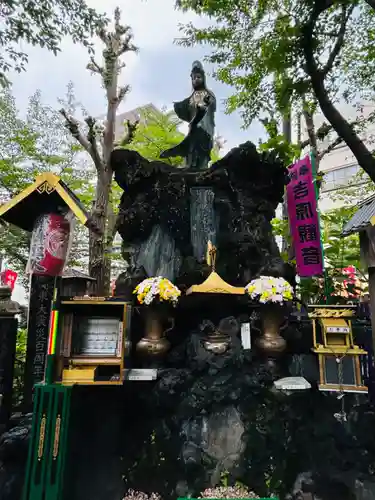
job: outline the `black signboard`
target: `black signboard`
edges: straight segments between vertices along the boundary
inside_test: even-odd
[[[45,368],[48,344],[50,314],[53,297],[55,281],[55,277],[33,275],[31,280],[29,306],[27,348],[25,374],[24,399],[25,409],[32,409],[32,392],[34,384],[43,381]]]

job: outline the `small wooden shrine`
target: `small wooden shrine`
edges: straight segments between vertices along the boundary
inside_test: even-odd
[[[122,384],[124,377],[125,346],[130,344],[127,340],[129,333],[131,310],[130,304],[114,298],[84,297],[62,298],[54,303],[50,328],[50,337],[48,355],[52,357],[50,361],[53,365],[50,372],[52,381],[63,385],[86,384]]]
[[[48,172],[37,176],[35,182],[30,185],[9,201],[0,207],[0,216],[2,220],[13,225],[30,232],[32,231],[36,220],[42,213],[58,212],[70,209],[80,222],[92,230],[96,231],[97,229],[90,216],[85,209],[82,203],[70,188],[55,174]]]
[[[313,324],[313,346],[312,351],[317,354],[319,366],[319,389],[325,391],[361,392],[367,392],[367,388],[363,383],[360,364],[360,357],[367,354],[367,352],[354,344],[351,320],[355,312],[353,307],[347,306],[334,306],[318,305],[310,307],[309,316],[312,320]]]

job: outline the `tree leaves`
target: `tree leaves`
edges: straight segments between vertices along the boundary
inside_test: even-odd
[[[32,183],[37,175],[43,172],[51,171],[62,176],[63,179],[89,207],[93,198],[93,190],[90,182],[93,172],[81,156],[79,151],[72,149],[72,139],[65,129],[58,113],[50,107],[43,105],[39,91],[30,97],[26,119],[20,118],[14,99],[9,89],[3,89],[0,93],[0,194],[3,203],[12,197]],[[30,239],[29,234],[13,226],[1,228],[0,252],[17,271],[23,273],[27,262]],[[82,237],[74,240],[72,259],[78,254],[84,264],[85,251],[80,244]],[[73,88],[69,85],[66,100],[72,101]]]
[[[160,160],[160,153],[175,146],[183,140],[184,136],[179,129],[181,123],[176,116],[173,111],[168,111],[164,108],[161,113],[159,110],[152,110],[145,108],[141,113],[141,119],[132,142],[127,148],[138,151],[141,155],[149,160]],[[169,158],[168,160],[171,165],[182,166],[183,159],[178,157],[176,158]]]
[[[77,195],[90,212],[95,198],[96,174],[93,164],[65,127],[58,111],[43,104],[40,91],[30,97],[26,119],[21,119],[13,97],[9,89],[3,89],[0,93],[0,193],[2,203],[21,191],[35,180],[36,175],[47,171],[51,171],[61,176],[63,180]],[[144,109],[140,126],[137,129],[133,142],[127,146],[136,150],[148,160],[157,160],[162,151],[178,144],[185,137],[179,130],[180,123],[173,112]],[[17,271],[23,274],[27,261],[31,235],[15,227],[1,227],[0,252]],[[74,235],[70,258],[70,264],[87,270],[89,253],[88,229],[77,223],[74,230]],[[73,114],[79,105],[74,96],[74,89],[70,83],[67,89],[67,94],[60,102],[66,109],[69,114]],[[115,214],[122,192],[117,184],[112,184],[111,204]],[[182,165],[183,158],[174,158],[169,161],[177,167]],[[212,155],[216,158],[218,153],[215,149]]]
[[[32,45],[46,48],[56,54],[60,50],[59,46],[64,36],[70,36],[75,43],[81,43],[90,49],[91,47],[90,37],[107,23],[107,19],[103,16],[96,13],[94,9],[88,7],[84,0],[30,0],[18,2],[11,0],[5,0],[1,2],[0,13],[1,25],[0,34],[0,45],[3,49],[0,58],[0,78],[4,84],[7,80],[4,74],[12,68],[19,72],[23,70],[28,61],[28,55],[19,48],[19,42],[24,41]]]
[[[370,7],[371,2],[338,0],[284,0],[277,2],[273,0],[250,1],[220,0],[177,0],[176,6],[184,10],[191,10],[199,14],[208,16],[216,22],[205,28],[196,28],[191,23],[181,28],[185,36],[176,42],[188,46],[196,44],[208,45],[212,51],[206,58],[217,67],[215,77],[233,87],[234,93],[227,101],[227,112],[232,112],[237,109],[241,112],[246,128],[255,118],[283,116],[292,107],[302,113],[303,101],[318,101],[322,111],[338,134],[349,146],[361,167],[375,180],[375,161],[359,136],[354,133],[349,122],[337,110],[335,103],[344,97],[348,101],[352,102],[359,97],[373,100],[375,83],[371,69],[375,56],[375,9]]]

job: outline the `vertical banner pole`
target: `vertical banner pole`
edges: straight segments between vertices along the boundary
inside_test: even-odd
[[[328,306],[329,302],[329,294],[328,277],[327,270],[325,266],[325,255],[323,243],[321,217],[319,209],[319,193],[317,183],[317,175],[315,158],[314,154],[310,151],[310,159],[312,167],[312,172],[314,181],[314,185],[316,201],[317,212],[318,222],[320,230],[321,239],[320,240],[321,245],[322,261],[324,281],[325,302]]]

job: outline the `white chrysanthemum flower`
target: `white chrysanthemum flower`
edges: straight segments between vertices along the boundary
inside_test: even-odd
[[[285,279],[265,276],[263,276],[251,281],[245,288],[245,290],[253,300],[259,300],[260,303],[264,304],[268,302],[281,304],[284,302],[292,300],[293,296],[293,290],[290,284]]]
[[[167,279],[160,276],[158,277],[148,278],[144,280],[135,288],[134,292],[137,296],[139,303],[149,305],[156,299],[166,302],[171,302],[175,305],[177,304],[181,293],[181,291]]]

